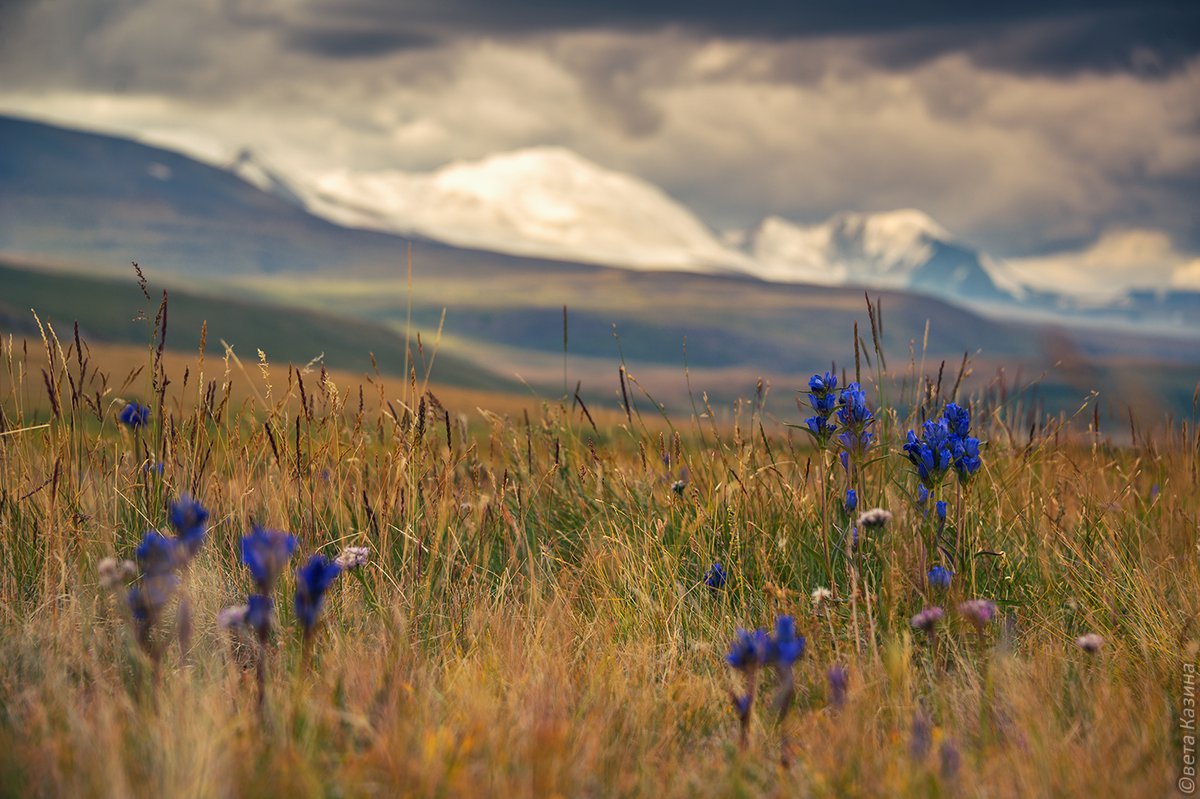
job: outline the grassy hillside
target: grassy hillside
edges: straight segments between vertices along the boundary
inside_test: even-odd
[[[223,339],[245,360],[254,361],[261,348],[271,361],[304,364],[322,356],[325,364],[347,370],[370,371],[372,352],[381,373],[402,374],[405,362],[405,337],[386,326],[267,302],[201,294],[169,287],[167,346],[174,350],[193,351],[199,347],[202,324],[207,323],[209,351],[220,354]],[[152,302],[145,299],[132,273],[127,280],[91,278],[72,273],[25,269],[0,262],[0,329],[35,335],[37,326],[31,310],[65,337],[77,321],[85,339],[120,343],[147,343],[163,287],[156,281],[149,286]],[[522,390],[518,384],[489,372],[486,368],[441,351],[433,359],[432,341],[427,342],[424,354],[417,352],[414,340],[414,358],[420,375],[432,358],[433,377],[440,383],[465,387]]]

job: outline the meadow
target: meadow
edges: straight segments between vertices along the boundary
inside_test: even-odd
[[[877,352],[831,345],[846,366],[828,374],[819,363],[773,394],[765,387],[732,407],[665,416],[625,385],[626,401],[604,410],[567,399],[500,401],[442,391],[411,365],[398,379],[239,359],[212,346],[186,358],[163,351],[159,318],[150,310],[146,345],[120,360],[61,329],[3,338],[0,360],[0,793],[11,796],[1163,796],[1187,785],[1186,727],[1197,646],[1200,447],[1195,418],[1133,429],[1120,447],[1094,426],[1093,410],[1041,419],[935,370],[889,374]]]

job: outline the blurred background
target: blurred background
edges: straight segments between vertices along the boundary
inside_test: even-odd
[[[406,340],[439,385],[554,399],[576,392],[599,407],[620,408],[619,367],[623,362],[640,395],[680,412],[705,393],[718,411],[770,384],[772,412],[786,417],[806,374],[834,365],[854,370],[854,328],[868,351],[874,348],[864,292],[880,305],[876,336],[898,381],[957,372],[968,355],[967,387],[1030,413],[1073,413],[1091,396],[1106,420],[1192,415],[1200,369],[1200,14],[1195,3],[1015,2],[984,8],[959,3],[667,2],[291,0],[119,0],[111,2],[0,1],[0,331],[34,335],[40,318],[118,353],[147,339],[132,261],[172,298],[168,348],[195,351],[202,326],[243,356],[361,371],[404,372]]]

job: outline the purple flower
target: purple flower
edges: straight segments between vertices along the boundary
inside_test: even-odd
[[[744,629],[739,629],[726,657],[727,663],[736,670],[747,671],[756,668],[766,662],[768,652],[770,645],[770,639],[766,631],[760,628],[752,633]]]
[[[846,668],[840,665],[832,665],[827,672],[827,678],[829,689],[829,701],[832,707],[839,709],[844,706],[848,687],[848,672]]]
[[[958,612],[980,631],[995,617],[997,610],[995,603],[986,599],[972,599],[959,603]]]
[[[286,565],[296,547],[297,542],[295,536],[283,531],[266,529],[256,525],[250,534],[242,538],[242,560],[250,571],[255,582],[262,594],[269,594],[278,576]]]
[[[244,617],[244,622],[257,633],[260,638],[265,640],[273,624],[274,618],[274,600],[268,596],[254,594],[249,596]]]
[[[718,562],[714,562],[707,571],[704,578],[704,583],[714,594],[725,587],[727,580],[727,574],[722,565]]]
[[[314,554],[305,565],[296,571],[297,586],[295,596],[295,608],[297,616],[306,632],[310,632],[315,625],[323,605],[325,595],[329,587],[341,572],[341,568],[335,563],[328,560],[324,555]]]
[[[1077,638],[1076,643],[1079,648],[1088,653],[1093,654],[1100,650],[1105,642],[1103,637],[1095,633],[1087,633]]]
[[[928,573],[928,582],[930,587],[935,589],[946,590],[950,587],[953,575],[951,571],[940,565],[935,565]]]
[[[143,573],[148,576],[158,576],[166,574],[174,570],[179,564],[176,541],[152,530],[146,533],[136,549],[136,559]]]
[[[893,519],[893,514],[888,510],[881,508],[873,508],[862,513],[858,519],[858,525],[870,529],[877,529],[886,526]]]
[[[912,617],[911,621],[911,625],[915,628],[927,633],[931,633],[944,616],[944,612],[941,607],[933,606],[924,609]]]
[[[149,407],[135,401],[127,404],[120,412],[118,418],[121,423],[131,428],[136,429],[147,425],[150,419],[151,411]]]
[[[852,488],[846,491],[844,506],[845,513],[848,515],[852,514],[856,509],[858,505],[856,490]]]
[[[796,635],[795,622],[791,616],[784,615],[776,618],[775,635],[770,641],[766,661],[784,666],[790,666],[804,654],[806,646],[806,637]]]
[[[185,494],[179,500],[172,503],[169,510],[170,523],[177,533],[179,541],[185,548],[189,557],[194,557],[202,545],[207,532],[207,521],[210,513],[197,501]]]

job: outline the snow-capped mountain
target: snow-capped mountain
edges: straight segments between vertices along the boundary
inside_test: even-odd
[[[963,243],[923,212],[908,209],[870,214],[847,212],[835,215],[824,223],[809,226],[797,225],[777,217],[768,217],[747,235],[745,245],[754,262],[753,273],[766,280],[834,285],[854,284],[884,288],[905,289],[963,299],[994,301],[1019,299],[1026,295],[1024,287],[1009,275],[1001,264]]]
[[[345,226],[421,235],[455,245],[508,253],[639,269],[683,270],[696,272],[749,271],[753,265],[747,255],[725,246],[692,212],[647,181],[598,166],[571,151],[554,147],[541,147],[494,155],[477,161],[455,162],[427,174],[398,171],[361,172],[339,171],[308,176],[297,188],[310,211]]]

